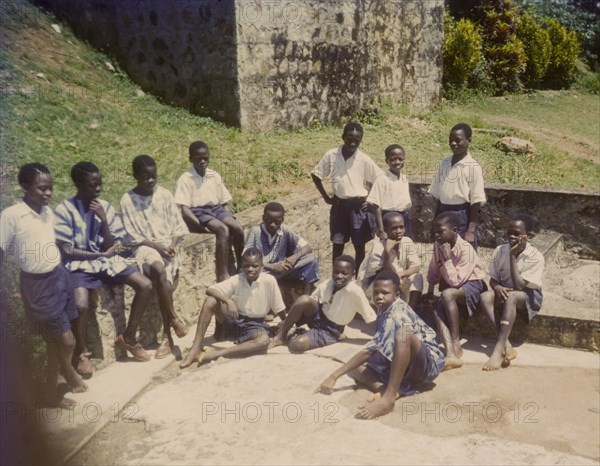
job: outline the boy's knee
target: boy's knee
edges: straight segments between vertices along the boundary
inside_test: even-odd
[[[485,305],[490,307],[494,305],[495,296],[495,292],[493,291],[488,291],[490,290],[483,292],[480,296],[480,301],[482,305]]]
[[[87,314],[90,312],[90,308],[89,299],[82,299],[80,300],[76,300],[75,304],[78,312],[79,317],[83,314]]]
[[[302,353],[310,349],[310,343],[305,336],[301,336],[292,339],[289,341],[288,346],[289,350],[294,353]]]
[[[300,295],[296,300],[294,304],[298,306],[306,307],[310,307],[314,304],[314,300],[308,295]]]
[[[243,237],[244,233],[243,232],[243,227],[237,222],[235,222],[229,225],[229,233],[234,236],[239,237]]]
[[[266,351],[268,348],[270,341],[268,334],[266,331],[259,333],[254,340],[256,345],[258,346],[260,351]]]
[[[455,302],[457,298],[457,290],[453,288],[447,288],[441,292],[441,299],[442,299],[444,303],[448,303]]]
[[[144,293],[151,293],[152,291],[153,286],[151,280],[147,277],[142,275],[142,279],[138,281],[140,282],[139,283],[136,288],[136,291]]]
[[[228,239],[229,237],[229,228],[224,223],[220,222],[221,223],[215,226],[214,225],[213,231],[218,239]]]

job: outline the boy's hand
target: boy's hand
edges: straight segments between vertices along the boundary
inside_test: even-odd
[[[527,242],[527,235],[521,235],[516,245],[512,247],[510,253],[516,256],[523,252],[526,246]]]
[[[503,287],[504,286],[498,284],[493,288],[496,295],[498,299],[502,302],[506,301],[508,297],[508,292],[513,291],[511,288]]]
[[[89,207],[91,211],[93,211],[103,223],[107,223],[107,219],[106,214],[102,205],[99,200],[100,199],[93,199],[91,202]]]
[[[400,244],[400,241],[398,241],[387,238],[384,247],[385,251],[389,253],[394,249]]]
[[[227,307],[227,317],[232,320],[237,320],[239,317],[239,313],[238,309],[236,305],[232,300],[228,300],[226,303]]]
[[[364,212],[368,211],[369,209],[369,203],[365,200],[362,204],[360,208],[361,211]]]
[[[379,230],[377,230],[377,236],[382,240],[383,240],[387,239],[387,235],[383,229]]]
[[[315,389],[314,393],[322,393],[328,395],[330,395],[333,391],[333,387],[335,386],[336,380],[336,379],[331,376],[328,377],[328,378],[323,381],[317,389]]]
[[[435,301],[435,297],[433,293],[433,291],[429,292],[428,292],[422,296],[422,301],[427,304],[432,303]]]
[[[156,243],[154,244],[155,248],[163,258],[168,258],[172,257],[170,250],[170,248],[161,244]]]
[[[324,199],[327,204],[332,205],[336,205],[339,203],[339,199],[334,195],[335,196],[331,196],[326,199]]]
[[[110,258],[116,255],[117,254],[120,243],[115,243],[109,248],[105,251],[103,252],[101,256],[106,258]]]
[[[467,230],[464,237],[465,241],[469,242],[470,243],[474,243],[475,239],[475,232],[467,229]]]
[[[291,270],[292,266],[285,260],[280,262],[272,264],[271,263],[271,268],[274,272],[279,273],[283,273],[288,271]]]
[[[288,265],[289,265],[290,269],[288,270],[291,270],[294,266],[298,260],[298,259],[297,255],[294,255],[287,257],[284,262]]]
[[[444,259],[447,261],[447,260],[451,260],[452,256],[451,255],[451,249],[452,249],[449,243],[441,243],[440,245],[439,243],[440,250]]]

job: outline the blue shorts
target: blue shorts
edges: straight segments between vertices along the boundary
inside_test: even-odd
[[[102,288],[103,284],[112,285],[117,285],[124,284],[127,279],[134,273],[140,271],[135,265],[127,265],[126,269],[113,276],[109,275],[106,271],[95,273],[85,272],[80,270],[72,271],[71,275],[74,288],[97,289]]]
[[[29,322],[31,331],[42,336],[54,336],[63,334],[71,328],[70,322],[79,316],[75,304],[71,275],[62,264],[50,272],[41,274],[34,274],[21,271],[20,276],[20,288],[26,315]]]
[[[410,216],[407,210],[402,211],[390,210],[383,210],[381,211],[382,219],[387,213],[392,212],[400,213],[403,216],[405,225],[405,232],[404,236],[405,236],[412,239],[413,237],[412,224],[410,218]]]
[[[458,233],[460,237],[464,239],[465,234],[468,228],[469,223],[470,207],[470,203],[463,203],[465,204],[454,205],[440,204],[440,208],[438,214],[443,212],[447,212],[451,211],[458,215],[459,219],[459,224]],[[477,235],[477,231],[475,231],[474,238],[474,242],[470,243],[476,251],[477,250],[478,240]]]
[[[481,293],[487,291],[487,286],[483,280],[469,280],[458,288],[463,290],[465,294],[465,300],[468,317],[471,317],[477,308],[480,301]],[[440,292],[451,287],[442,279],[439,284],[439,288]],[[437,305],[443,307],[441,300]]]
[[[255,338],[261,333],[264,333],[268,337],[268,325],[265,323],[263,318],[251,318],[240,315],[237,320],[226,320],[221,323],[217,321],[216,323],[214,337],[216,341],[233,340],[235,344],[239,344]]]
[[[317,310],[310,318],[303,317],[298,321],[296,323],[296,328],[306,324],[309,328],[309,330],[303,334],[309,339],[310,344],[308,349],[311,349],[330,345],[339,341],[339,338],[344,331],[345,327],[334,323],[326,317],[322,310],[322,306],[320,303]]]
[[[214,206],[205,206],[193,207],[190,209],[199,221],[200,223],[200,230],[204,232],[210,232],[206,225],[208,222],[215,219],[221,221],[229,217],[236,218],[232,213],[225,209],[223,205],[219,204]],[[198,231],[198,225],[190,225],[190,222],[186,222],[190,228]]]
[[[371,213],[361,211],[361,207],[366,198],[350,198],[348,199],[338,199],[338,204],[331,207],[330,214],[330,239],[335,244],[345,244],[350,239],[354,245],[364,245],[373,238],[375,229],[375,219]]]
[[[410,394],[416,392],[415,388],[423,384],[432,382],[439,374],[439,369],[425,342],[421,342],[420,349],[404,375],[399,390],[402,394]],[[378,351],[373,351],[366,364],[372,370],[376,373],[381,382],[387,385],[390,377],[391,362]]]

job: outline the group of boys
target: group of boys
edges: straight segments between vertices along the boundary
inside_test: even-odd
[[[157,184],[157,164],[150,156],[140,155],[133,160],[133,174],[138,185],[121,197],[122,221],[111,205],[100,198],[102,183],[100,171],[92,162],[81,162],[72,167],[71,176],[77,190],[76,195],[60,204],[53,215],[48,210],[49,195],[41,196],[39,184],[51,193],[51,179],[46,167],[30,167],[20,183],[25,192],[24,203],[38,222],[44,214],[44,229],[51,225],[74,291],[75,315],[71,303],[62,303],[74,330],[44,325],[50,362],[52,341],[59,334],[65,341],[63,352],[76,354],[70,371],[64,368],[65,356],[58,362],[74,392],[88,389],[81,378],[91,377],[93,370],[85,340],[89,307],[89,290],[108,284],[129,284],[135,292],[126,330],[115,339],[115,345],[131,353],[136,360],[146,361],[151,357],[136,340],[136,331],[154,287],[157,291],[163,323],[163,337],[154,357],[170,356],[173,344],[171,328],[182,338],[189,330],[174,311],[173,296],[179,270],[178,243],[188,231],[213,233],[216,237],[216,283],[208,288],[199,316],[193,345],[179,367],[208,362],[217,358],[249,355],[287,344],[291,351],[300,352],[334,343],[343,338],[345,326],[359,313],[367,324],[375,322],[375,334],[371,343],[323,382],[317,391],[330,394],[336,379],[346,372],[381,395],[361,410],[360,417],[373,418],[392,410],[398,393],[409,394],[435,379],[440,371],[462,366],[458,323],[460,306],[472,314],[479,302],[498,333],[498,342],[484,370],[496,370],[517,356],[507,339],[517,314],[522,312],[528,322],[541,308],[541,278],[544,264],[542,255],[526,241],[531,228],[528,217],[515,217],[508,226],[508,243],[496,248],[490,268],[492,290],[486,291],[485,274],[476,257],[476,229],[480,207],[485,201],[481,167],[470,155],[471,128],[463,123],[451,128],[449,143],[453,155],[443,160],[429,191],[437,200],[433,231],[433,255],[427,274],[429,287],[426,298],[430,300],[436,283],[441,293],[434,315],[446,355],[438,347],[435,333],[415,312],[421,300],[424,286],[408,213],[411,202],[404,166],[405,150],[395,143],[384,151],[388,168],[385,173],[359,149],[364,129],[355,122],[344,127],[342,145],[327,152],[310,175],[326,203],[330,205],[330,237],[333,244],[333,266],[331,278],[315,286],[319,279],[319,261],[307,242],[284,224],[285,208],[276,201],[266,204],[261,224],[252,228],[244,240],[243,229],[226,206],[232,198],[218,173],[208,168],[210,153],[207,145],[197,140],[189,148],[190,169],[179,178],[174,196]],[[22,263],[21,287],[28,316],[39,324],[44,323],[44,309],[53,312],[62,304],[43,296],[33,299],[31,274]],[[2,212],[0,230],[3,256],[14,243],[29,241],[12,212],[17,205]],[[286,310],[279,287],[287,282],[301,283],[303,294]],[[215,350],[205,346],[205,336],[214,315],[216,340],[235,339],[235,346]],[[266,319],[271,311],[281,319],[271,340]],[[230,248],[234,250],[238,274],[229,275]],[[342,254],[349,239],[354,244],[355,258]],[[367,256],[365,248],[376,230],[378,236]],[[332,195],[327,192],[322,182],[331,179]]]

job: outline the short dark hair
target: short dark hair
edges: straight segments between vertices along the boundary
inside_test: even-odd
[[[449,224],[452,228],[460,228],[460,218],[456,213],[451,211],[446,211],[448,212],[443,212],[437,215],[434,221],[436,223],[445,223]]]
[[[392,218],[399,217],[403,219],[404,222],[404,217],[402,213],[394,211],[391,211],[386,213],[383,217],[383,223],[385,228],[388,225]]]
[[[348,122],[344,127],[343,132],[343,136],[350,132],[355,131],[359,132],[362,136],[364,134],[364,130],[362,126],[359,123],[355,122]]]
[[[340,262],[347,262],[351,265],[353,270],[357,269],[356,268],[356,263],[354,258],[348,255],[341,255],[337,257],[336,257],[333,262],[334,264]]]
[[[99,169],[94,163],[87,161],[82,161],[77,163],[72,167],[71,172],[71,179],[75,184],[84,182],[87,177],[92,174],[100,173]]]
[[[152,157],[148,155],[143,154],[135,157],[132,162],[132,168],[134,176],[138,174],[146,168],[152,168],[157,166],[155,161]]]
[[[397,144],[392,144],[388,146],[387,146],[385,150],[385,155],[386,161],[389,157],[391,152],[395,150],[400,150],[404,153],[405,152],[403,147],[401,145]]]
[[[400,289],[400,280],[397,274],[394,272],[390,270],[384,270],[378,274],[375,279],[374,278],[373,284],[378,281],[392,281],[396,290],[396,291]]]
[[[536,222],[534,218],[527,214],[515,214],[517,215],[513,215],[510,219],[510,222],[517,221],[521,221],[525,225],[526,231],[528,234],[533,231],[536,227]]]
[[[206,149],[204,150],[209,151],[207,144],[202,141],[195,141],[190,144],[189,149],[189,155],[191,156],[197,151],[201,149]]]
[[[242,256],[243,259],[252,257],[257,256],[262,260],[263,256],[262,252],[257,248],[255,247],[249,247],[243,251]]]
[[[466,138],[470,140],[472,136],[472,129],[468,124],[464,123],[458,123],[451,128],[451,132],[461,130],[465,133]]]
[[[42,164],[37,162],[28,163],[21,166],[18,173],[18,183],[22,185],[31,185],[36,179],[42,175],[51,175],[50,171],[46,166]]]
[[[265,205],[263,214],[264,213],[265,215],[267,211],[274,212],[280,212],[284,214],[285,214],[285,210],[284,206],[280,203],[276,202],[270,202]]]

